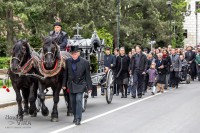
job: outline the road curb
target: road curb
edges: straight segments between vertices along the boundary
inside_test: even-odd
[[[17,102],[16,101],[12,101],[10,102],[0,103],[0,109],[3,108],[15,105],[17,105]],[[45,99],[47,100],[53,98],[52,96],[46,96]]]
[[[0,108],[4,108],[10,106],[16,105],[18,103],[15,101],[11,101],[13,102],[0,103]]]

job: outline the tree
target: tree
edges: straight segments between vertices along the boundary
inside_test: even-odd
[[[15,1],[5,0],[0,0],[0,28],[2,29],[0,32],[0,40],[6,40],[3,44],[8,44],[6,49],[10,50],[12,46],[14,35],[18,38],[25,38],[29,39],[31,46],[39,48],[42,44],[41,39],[41,35],[48,35],[49,31],[53,28],[52,26],[55,21],[55,17],[61,18],[61,21],[63,25],[63,30],[68,32],[70,38],[76,33],[72,28],[78,23],[84,28],[81,32],[82,36],[86,38],[90,38],[92,33],[94,30],[107,32],[105,34],[100,32],[101,36],[110,35],[109,45],[116,43],[117,27],[116,15],[117,5],[116,0],[53,0],[43,0],[42,2],[38,0],[19,0]],[[120,7],[120,45],[130,48],[137,44],[141,44],[145,47],[149,47],[148,42],[153,39],[157,42],[157,46],[165,46],[171,42],[169,42],[170,30],[173,27],[169,27],[169,12],[168,7],[166,4],[167,0],[136,0],[132,1],[128,0],[121,0]],[[176,34],[173,39],[173,43],[174,47],[183,47],[183,22],[184,18],[182,14],[186,8],[186,4],[185,0],[173,0],[172,9],[172,20],[176,21]]]

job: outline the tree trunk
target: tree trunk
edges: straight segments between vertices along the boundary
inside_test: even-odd
[[[13,44],[14,31],[13,26],[13,9],[12,8],[8,8],[6,11],[6,15],[7,25],[6,23],[7,27],[6,25],[7,29],[7,44],[8,42],[7,47],[7,55],[10,55],[11,53],[11,51]]]

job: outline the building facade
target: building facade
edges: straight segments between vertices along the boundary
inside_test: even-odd
[[[188,11],[184,14],[185,18],[184,27],[185,33],[185,37],[184,41],[185,47],[190,45],[191,46],[199,46],[200,44],[200,13],[196,13],[196,9],[200,8],[200,0],[187,0],[188,4],[187,9]]]

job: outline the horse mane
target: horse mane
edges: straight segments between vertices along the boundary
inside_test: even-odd
[[[19,39],[21,40],[18,40],[16,41],[14,46],[13,49],[14,50],[16,47],[18,51],[19,51],[21,47],[25,46],[26,48],[26,53],[29,59],[30,58],[31,58],[32,51],[30,46],[27,40]],[[14,52],[15,51],[13,51],[13,52]]]
[[[50,44],[48,45],[52,44],[57,45],[55,39],[57,39],[51,36],[48,36],[43,38],[44,44]]]
[[[44,45],[43,46],[45,45],[50,46],[52,44],[54,44],[56,47],[56,58],[60,60],[60,49],[58,45],[55,40],[57,38],[55,38],[51,36],[48,36],[43,38]]]

